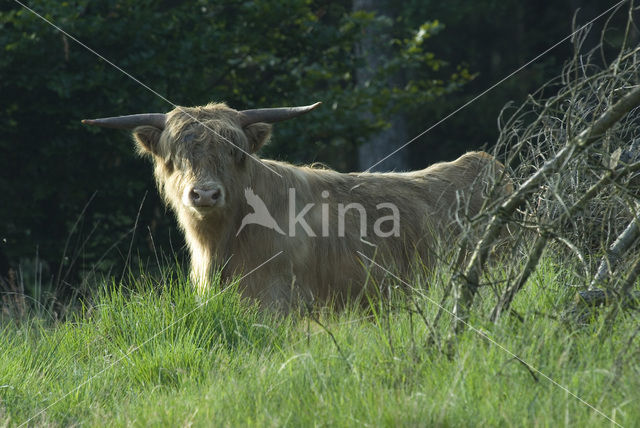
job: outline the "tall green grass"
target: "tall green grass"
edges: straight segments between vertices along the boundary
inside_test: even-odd
[[[578,327],[555,317],[569,298],[562,267],[547,261],[513,304],[520,317],[503,317],[496,325],[486,322],[491,300],[487,294],[476,306],[471,324],[522,360],[515,358],[471,328],[452,341],[447,341],[449,314],[434,329],[432,322],[443,288],[441,283],[415,293],[410,300],[399,295],[366,311],[357,308],[335,313],[280,316],[264,313],[240,298],[233,285],[224,290],[219,283],[205,296],[196,296],[181,275],[169,275],[160,283],[144,278],[134,278],[125,286],[105,284],[93,301],[58,323],[37,315],[21,320],[4,319],[0,333],[0,419],[6,426],[66,426],[76,424],[95,426],[164,426],[168,425],[223,426],[360,426],[364,425],[387,426],[600,426],[613,424],[595,409],[625,426],[635,426],[640,419],[640,375],[637,313],[627,313],[608,327],[596,316],[590,325]],[[545,375],[563,386],[554,385]]]

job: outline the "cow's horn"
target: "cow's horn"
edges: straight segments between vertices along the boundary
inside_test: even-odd
[[[96,119],[85,119],[81,122],[84,124],[119,129],[132,129],[138,126],[150,125],[161,129],[165,128],[166,114],[162,113],[148,113],[146,114],[135,114],[131,115]]]
[[[294,107],[270,108],[255,109],[240,111],[241,125],[246,126],[256,122],[272,123],[282,121],[299,116],[312,110],[321,104],[321,102],[316,103],[311,105]]]

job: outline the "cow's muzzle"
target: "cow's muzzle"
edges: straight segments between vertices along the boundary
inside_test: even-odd
[[[209,185],[199,185],[186,189],[182,199],[183,204],[188,207],[194,208],[198,210],[224,206],[224,191],[222,187],[216,184],[211,184]]]

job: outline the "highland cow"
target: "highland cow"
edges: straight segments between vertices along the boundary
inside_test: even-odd
[[[374,271],[363,254],[401,275],[410,275],[416,267],[429,269],[436,263],[436,243],[451,244],[460,232],[459,217],[476,215],[485,201],[487,188],[503,171],[502,165],[485,152],[470,152],[451,162],[438,163],[420,171],[396,173],[340,173],[333,170],[258,158],[256,154],[271,137],[271,123],[294,117],[315,108],[318,104],[305,107],[236,111],[222,103],[190,108],[178,107],[166,114],[145,114],[82,121],[88,124],[116,128],[132,129],[139,153],[152,159],[158,189],[177,217],[190,251],[192,280],[198,289],[209,287],[213,273],[221,268],[223,278],[229,279],[253,270],[239,285],[243,295],[256,299],[264,306],[286,310],[301,300],[340,304],[375,291],[385,280],[387,273],[379,269]]]

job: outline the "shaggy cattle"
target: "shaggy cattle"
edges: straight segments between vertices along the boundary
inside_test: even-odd
[[[177,216],[190,251],[192,280],[199,289],[207,288],[213,273],[220,269],[226,280],[253,271],[241,281],[240,288],[245,296],[257,299],[263,306],[286,309],[300,300],[338,303],[376,291],[387,275],[382,269],[372,269],[368,257],[398,274],[408,276],[417,265],[422,269],[434,266],[437,242],[451,243],[460,230],[460,218],[477,214],[485,200],[489,183],[502,174],[503,166],[491,156],[483,152],[470,152],[451,162],[438,163],[420,171],[380,173],[341,173],[325,168],[302,166],[260,158],[255,154],[270,139],[272,123],[297,116],[316,107],[320,103],[305,107],[237,111],[222,103],[190,108],[179,107],[166,114],[145,114],[82,121],[87,124],[132,130],[139,153],[153,159],[155,177],[159,191]]]

